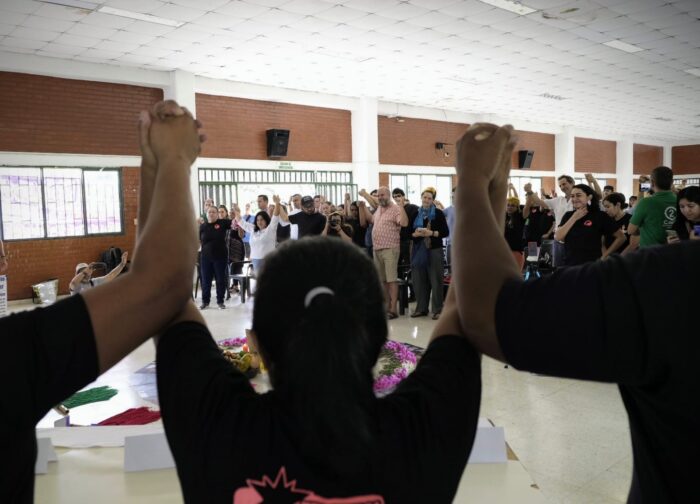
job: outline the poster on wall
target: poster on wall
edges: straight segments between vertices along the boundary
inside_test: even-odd
[[[7,277],[4,275],[0,275],[0,317],[3,317],[7,315]]]

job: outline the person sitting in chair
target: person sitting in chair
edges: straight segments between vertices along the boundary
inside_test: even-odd
[[[128,256],[128,252],[124,252],[121,257],[121,262],[106,275],[99,277],[92,277],[95,270],[100,263],[80,263],[76,266],[75,275],[70,282],[69,287],[71,295],[76,294],[91,288],[113,280],[120,274],[126,265]]]

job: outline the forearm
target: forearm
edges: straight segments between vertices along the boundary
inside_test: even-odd
[[[459,260],[453,261],[453,273],[456,280],[455,289],[462,330],[478,349],[496,358],[502,358],[496,335],[495,320],[495,308],[498,295],[502,286],[507,279],[518,278],[518,269],[511,252],[503,236],[504,223],[501,217],[505,211],[505,199],[506,187],[505,180],[493,187],[490,194],[488,181],[475,176],[473,180],[460,180],[460,184],[456,192],[457,206],[460,210],[456,215],[455,230],[452,239],[454,249],[460,251]],[[481,243],[478,247],[471,246],[475,243]],[[481,287],[474,290],[475,284]]]
[[[100,370],[105,371],[148,338],[157,333],[181,308],[191,295],[193,266],[196,260],[197,242],[195,226],[191,219],[194,212],[189,186],[189,162],[182,158],[161,159],[151,202],[148,220],[142,229],[132,264],[132,273],[107,284],[101,288],[88,291],[84,296],[93,325],[98,351]],[[178,251],[163,255],[163,250]],[[115,298],[121,299],[120,303],[112,303]]]
[[[137,240],[139,239],[147,222],[150,211],[153,194],[155,188],[157,173],[157,169],[142,159],[140,171],[140,185],[137,218]]]
[[[340,230],[339,235],[342,240],[348,243],[352,243],[352,238],[346,234],[347,233],[343,230]]]
[[[554,238],[558,241],[564,241],[568,233],[571,229],[575,223],[575,220],[571,217],[564,225],[560,226],[555,233]]]
[[[611,245],[611,246],[606,249],[603,254],[603,257],[606,257],[620,249],[620,247],[624,244],[625,240],[625,239],[624,235],[620,236],[616,236],[614,241]]]
[[[407,215],[405,209],[402,205],[399,205],[400,217],[400,226],[403,227],[407,227],[409,224],[408,216]]]
[[[633,252],[639,248],[640,235],[633,235],[631,236],[630,237],[630,242],[629,244],[622,253],[623,256]]]

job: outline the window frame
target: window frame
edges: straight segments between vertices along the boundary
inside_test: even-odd
[[[80,239],[109,236],[122,236],[126,235],[124,199],[123,167],[62,166],[1,164],[0,168],[21,169],[40,169],[41,214],[42,220],[43,236],[27,238],[5,238],[2,204],[0,200],[0,236],[4,242],[17,242],[43,240]],[[84,234],[48,237],[47,211],[44,169],[60,169],[81,170],[81,184],[82,212]],[[121,230],[117,232],[95,233],[88,232],[87,206],[85,180],[85,172],[105,172],[105,171],[117,173],[119,208],[119,217]]]

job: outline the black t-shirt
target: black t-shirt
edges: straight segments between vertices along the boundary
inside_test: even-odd
[[[323,232],[326,222],[326,217],[319,213],[307,214],[303,211],[290,216],[289,215],[289,220],[292,224],[296,224],[298,227],[298,238],[302,238],[306,236],[319,235]]]
[[[579,265],[599,259],[602,255],[602,237],[614,234],[617,229],[615,221],[602,211],[589,209],[588,213],[575,223],[564,239],[565,247],[565,253],[564,266],[570,266]],[[559,227],[563,226],[573,215],[574,211],[568,211],[563,216]]]
[[[0,398],[0,451],[7,461],[0,473],[0,503],[33,503],[34,469],[37,449],[35,427],[50,409],[86,385],[95,380],[98,375],[98,360],[92,325],[82,295],[75,295],[60,301],[48,307],[14,314],[0,319],[0,332],[4,346],[0,359],[0,378],[3,388]]]
[[[356,497],[356,503],[452,502],[472,446],[478,417],[480,398],[480,362],[477,354],[464,338],[453,336],[440,337],[430,345],[415,371],[391,394],[372,403],[372,415],[376,437],[357,478],[337,478],[317,474],[299,452],[297,422],[284,406],[284,399],[273,391],[259,396],[245,377],[223,358],[206,327],[194,322],[184,322],[171,327],[161,339],[157,349],[158,391],[165,430],[176,464],[185,502],[231,503],[235,494],[255,496],[253,488],[268,477],[272,482],[283,473],[287,481],[295,480],[297,491],[314,492],[306,498],[312,503],[317,495],[327,498]],[[328,446],[328,459],[336,456],[333,447]]]
[[[365,248],[365,236],[367,232],[367,227],[362,227],[359,220],[355,219],[346,219],[345,223],[353,227],[352,241],[361,248]]]
[[[700,451],[700,365],[700,343],[697,314],[697,287],[700,283],[700,241],[667,246],[651,247],[625,257],[613,255],[607,260],[558,271],[554,275],[532,280],[507,282],[499,293],[495,317],[499,342],[507,361],[519,369],[561,377],[618,383],[629,418],[633,448],[635,473],[629,502],[644,503],[697,502],[697,455]],[[544,326],[530,314],[540,311],[544,303],[556,319]]]
[[[618,220],[612,220],[615,224],[617,229],[623,229],[624,234],[626,239],[624,243],[620,248],[615,251],[615,253],[621,253],[629,244],[629,236],[627,233],[627,229],[632,216],[630,214],[624,213],[623,217]],[[605,238],[605,247],[609,248],[615,240],[614,235],[607,235]]]
[[[417,205],[408,203],[404,205],[404,209],[407,215],[408,219],[408,224],[406,227],[402,227],[400,231],[400,241],[408,241],[412,239],[413,227],[413,223],[417,215],[419,208]]]
[[[521,213],[517,212],[512,215],[506,215],[505,238],[510,247],[511,251],[523,252],[524,248],[524,242],[523,238],[524,234],[524,227],[525,223]]]
[[[200,225],[200,240],[202,247],[201,252],[203,258],[210,260],[216,260],[227,259],[228,253],[226,238],[227,232],[231,227],[232,221],[229,219],[219,219],[213,223],[206,222]]]
[[[550,230],[554,221],[554,217],[549,212],[540,210],[538,207],[531,207],[529,215],[525,222],[525,229],[524,233],[526,242],[537,242],[539,246],[542,242],[544,233]]]

